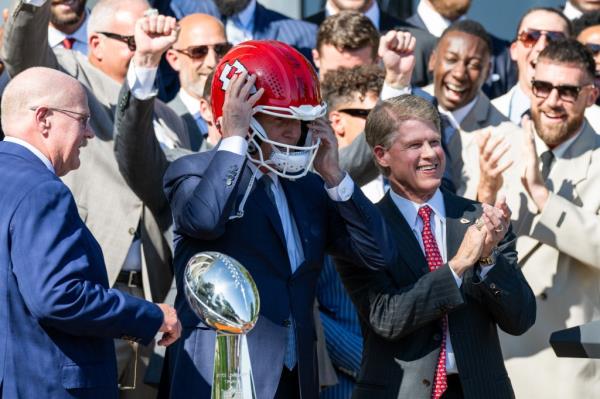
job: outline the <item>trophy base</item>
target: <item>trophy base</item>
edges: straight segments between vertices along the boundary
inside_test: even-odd
[[[247,342],[245,334],[229,334],[218,332],[216,333],[214,367],[213,380],[211,399],[256,399],[256,395],[255,390],[251,367]]]

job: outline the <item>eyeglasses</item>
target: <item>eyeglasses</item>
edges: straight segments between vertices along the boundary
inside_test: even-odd
[[[104,35],[109,38],[120,41],[126,43],[130,51],[132,51],[132,52],[136,50],[136,45],[135,38],[133,35],[129,36],[117,34],[109,32],[97,32],[100,34]]]
[[[580,86],[572,85],[556,85],[556,86],[549,82],[542,81],[533,79],[532,82],[532,92],[536,97],[545,99],[545,98],[549,97],[553,90],[556,89],[558,93],[559,98],[564,101],[569,102],[574,102],[576,101],[581,90],[585,87],[594,85],[592,83]]]
[[[208,55],[209,49],[212,47],[217,55],[220,57],[224,56],[232,47],[231,43],[220,43],[213,45],[207,45],[191,46],[185,49],[177,49],[173,48],[174,51],[184,54],[191,58],[195,60],[199,60],[204,58]]]
[[[82,126],[85,129],[89,128],[89,126],[91,115],[69,110],[59,108],[49,107],[44,107],[45,108],[51,111],[61,113],[69,117],[78,121]],[[31,112],[43,107],[32,107],[30,108]]]
[[[371,109],[350,108],[345,108],[347,109],[341,109],[337,111],[340,112],[345,113],[354,117],[364,118],[366,119],[370,113]]]
[[[544,34],[547,40],[551,42],[566,38],[564,32],[552,31],[544,31],[532,29],[527,29],[518,34],[518,40],[522,42],[525,47],[529,48],[534,46],[539,40]]]
[[[588,43],[584,45],[591,51],[594,56],[598,55],[600,52],[600,44],[599,44]]]

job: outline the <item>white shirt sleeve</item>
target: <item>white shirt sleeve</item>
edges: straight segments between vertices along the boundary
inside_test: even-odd
[[[330,198],[334,201],[339,202],[343,202],[348,200],[352,196],[354,189],[354,182],[347,172],[339,185],[331,188],[324,186]]]
[[[247,141],[243,138],[239,136],[233,136],[222,139],[217,150],[218,151],[228,151],[240,155],[245,155],[247,151],[248,145]]]
[[[23,3],[26,4],[34,6],[39,7],[43,6],[46,2],[46,0],[23,0]]]
[[[456,283],[459,288],[461,287],[463,281],[461,276],[460,278],[457,274],[456,274],[452,268],[450,268],[451,271]]]
[[[134,97],[139,100],[146,100],[156,95],[157,91],[154,85],[155,80],[158,68],[136,67],[132,59],[127,72],[127,82]]]
[[[397,89],[392,87],[388,85],[384,82],[380,96],[381,100],[385,100],[405,94],[411,94],[412,92],[412,87],[413,86],[409,85],[401,89]]]
[[[491,264],[493,265],[484,266],[480,266],[479,276],[482,281],[489,272],[495,265],[496,264]]]

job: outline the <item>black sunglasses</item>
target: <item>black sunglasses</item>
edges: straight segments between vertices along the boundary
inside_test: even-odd
[[[219,43],[212,45],[207,45],[191,46],[185,49],[177,49],[173,48],[174,51],[184,54],[191,58],[195,60],[199,60],[205,58],[208,54],[210,48],[212,47],[217,55],[220,57],[224,56],[231,48],[233,46],[229,43]]]
[[[104,35],[109,38],[120,41],[126,43],[130,51],[135,51],[136,49],[136,44],[135,39],[133,35],[129,36],[117,34],[109,32],[97,32],[100,34]]]
[[[345,108],[347,109],[341,109],[337,111],[340,112],[345,113],[354,117],[365,118],[367,118],[371,110],[371,109],[350,108]]]
[[[558,93],[560,99],[567,102],[574,102],[576,101],[581,90],[585,87],[594,85],[592,83],[580,86],[572,85],[553,85],[552,83],[533,79],[532,82],[532,92],[536,97],[545,99],[550,95],[553,90],[556,89]]]
[[[584,45],[591,51],[594,56],[598,55],[599,52],[600,54],[600,44],[599,44],[588,43]]]
[[[522,42],[525,47],[533,47],[539,40],[545,34],[547,41],[554,41],[565,38],[565,34],[561,32],[555,31],[544,31],[532,29],[527,29],[518,34],[518,40]]]

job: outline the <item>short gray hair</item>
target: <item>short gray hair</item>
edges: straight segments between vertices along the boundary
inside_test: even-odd
[[[87,28],[87,33],[88,37],[94,33],[109,30],[115,15],[115,14],[124,9],[126,9],[134,2],[142,3],[146,4],[149,9],[150,5],[147,0],[99,0],[92,9],[89,18]]]

